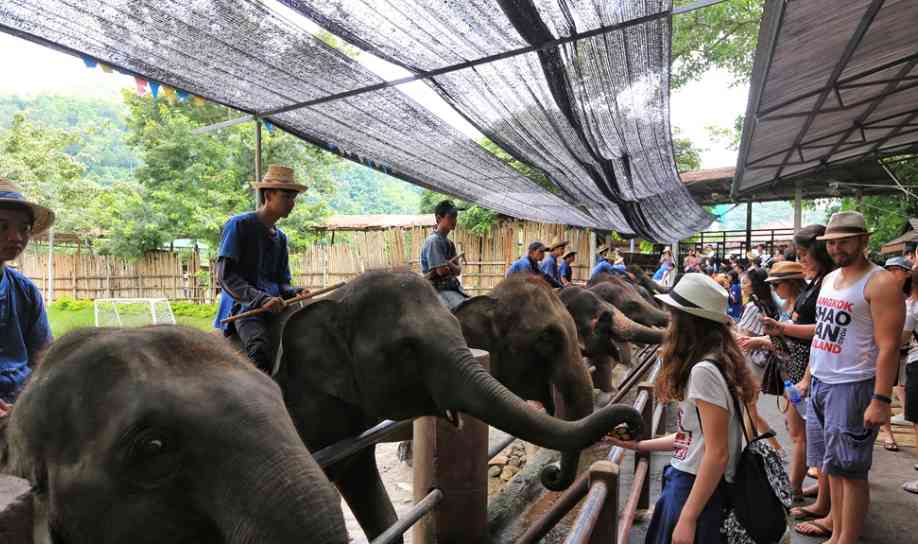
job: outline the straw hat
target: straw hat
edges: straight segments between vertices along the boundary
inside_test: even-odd
[[[31,210],[34,219],[32,227],[32,236],[38,235],[46,231],[53,225],[55,217],[54,213],[48,208],[26,200],[17,186],[10,181],[0,178],[0,202],[11,203],[16,204]]]
[[[577,254],[577,251],[573,250],[568,250],[562,257],[562,259],[566,259],[567,257],[574,256]]]
[[[553,251],[554,249],[566,247],[570,243],[566,240],[556,239],[546,248],[550,251]]]
[[[598,249],[596,255],[601,256],[608,252],[611,249],[607,246],[604,246]]]
[[[270,165],[262,180],[252,182],[252,186],[256,189],[262,190],[271,189],[300,192],[304,192],[309,188],[305,185],[296,183],[293,169],[288,167],[277,165]]]
[[[804,268],[801,263],[790,261],[780,261],[773,264],[765,281],[771,283],[787,280],[797,279],[804,280]]]
[[[728,292],[707,275],[696,273],[689,273],[684,275],[668,294],[659,294],[654,296],[659,300],[667,305],[685,312],[702,318],[721,323],[730,323],[730,317],[726,314],[728,303]]]
[[[868,235],[871,233],[867,230],[864,217],[861,213],[852,211],[833,213],[823,235],[816,238],[822,241],[827,240],[840,239],[858,236]]]

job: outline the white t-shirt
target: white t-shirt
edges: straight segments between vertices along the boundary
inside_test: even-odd
[[[911,297],[906,300],[906,309],[904,330],[911,332],[918,332],[918,300],[913,300]],[[908,343],[908,352],[906,360],[908,364],[918,361],[918,344],[915,340],[913,333]]]
[[[677,417],[677,428],[671,465],[678,470],[697,475],[703,457],[705,440],[695,401],[701,400],[721,407],[729,411],[728,440],[729,459],[725,472],[726,481],[733,482],[740,446],[740,432],[739,421],[735,413],[734,404],[725,380],[715,365],[708,361],[702,361],[692,368],[686,392],[686,400],[679,402],[679,411]]]

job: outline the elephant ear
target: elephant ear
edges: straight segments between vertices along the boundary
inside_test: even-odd
[[[452,311],[460,323],[463,334],[469,347],[489,351],[489,352],[496,336],[494,318],[498,303],[496,299],[486,295],[482,295],[465,300]]]
[[[283,388],[305,382],[325,393],[349,403],[358,404],[359,398],[351,354],[342,332],[346,330],[342,321],[340,304],[333,300],[319,300],[309,304],[289,318],[283,332],[283,356],[276,376]]]

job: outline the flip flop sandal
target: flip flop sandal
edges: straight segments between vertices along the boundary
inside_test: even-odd
[[[826,513],[819,513],[809,510],[804,506],[800,507],[795,507],[791,508],[789,514],[792,519],[799,521],[806,521],[823,517],[827,515]]]
[[[902,485],[902,489],[910,493],[918,494],[918,480],[907,482]]]
[[[884,449],[891,452],[898,452],[899,450],[898,446],[896,442],[891,440],[885,440],[884,443]]]
[[[799,534],[804,536],[816,538],[824,538],[831,537],[833,530],[814,520],[800,522],[794,526],[794,530]]]

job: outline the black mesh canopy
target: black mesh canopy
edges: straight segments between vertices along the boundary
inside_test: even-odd
[[[454,107],[486,135],[518,159],[545,171],[553,187],[551,192],[523,176],[398,89],[388,88],[300,108],[266,118],[305,140],[419,185],[452,194],[514,217],[556,223],[604,228],[664,241],[684,237],[707,225],[711,218],[691,200],[675,172],[668,119],[669,18],[664,15],[606,34],[441,75],[428,82]],[[86,54],[116,67],[250,113],[258,113],[383,82],[355,60],[317,39],[272,0],[230,0],[205,2],[113,0],[9,0],[0,4],[0,29],[72,53]],[[449,65],[665,11],[670,2],[627,2],[497,1],[429,2],[368,0],[308,2],[291,1],[285,3],[359,47],[415,71]]]

